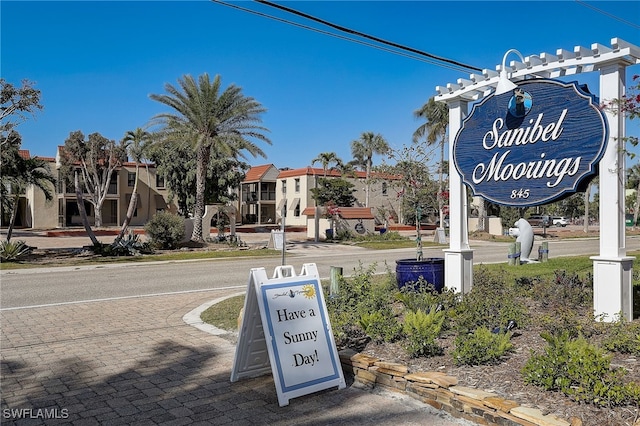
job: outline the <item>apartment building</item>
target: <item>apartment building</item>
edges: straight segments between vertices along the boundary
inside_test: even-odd
[[[137,198],[137,205],[130,223],[131,226],[142,226],[148,222],[156,212],[166,210],[177,212],[177,205],[168,202],[169,193],[163,176],[158,175],[154,164],[141,164],[138,173]],[[122,166],[113,171],[105,200],[102,206],[102,226],[117,226],[123,223],[134,188],[136,176],[136,164],[132,162],[125,162]],[[78,226],[82,225],[76,198],[74,182],[63,178],[59,175],[57,192],[58,208],[58,227]],[[92,205],[85,200],[85,208],[91,225],[95,223],[95,212]],[[61,168],[60,151],[63,147],[58,147],[56,158],[56,171]]]
[[[320,178],[344,178],[355,185],[356,207],[365,207],[366,193],[366,173],[360,171],[353,177],[345,177],[336,171],[310,167],[280,170],[271,163],[250,168],[238,190],[238,200],[233,206],[237,211],[235,223],[245,225],[260,225],[281,224],[284,216],[286,226],[308,227],[315,217],[316,205],[311,189],[318,187]],[[46,202],[44,195],[39,189],[31,187],[20,198],[16,226],[37,229],[82,226],[73,180],[64,180],[59,172],[60,166],[60,145],[55,158],[43,158],[48,162],[53,173],[57,173],[58,181],[53,202]],[[168,203],[169,193],[162,175],[158,175],[154,164],[142,164],[139,169],[139,177],[137,191],[137,207],[131,221],[131,226],[144,226],[156,212],[164,210],[177,211],[176,203]],[[102,207],[102,226],[119,226],[124,220],[133,191],[136,173],[135,163],[127,162],[113,172],[107,195]],[[383,224],[391,217],[397,218],[401,202],[390,184],[395,177],[377,176],[369,186],[369,210],[378,224]],[[95,223],[95,212],[92,205],[85,199],[85,206],[91,226]],[[29,158],[29,152],[25,150],[20,154]],[[324,217],[326,212],[320,211]]]
[[[62,227],[82,226],[73,181],[64,179],[60,172],[60,146],[55,158],[39,157],[48,163],[51,171],[57,178],[54,200],[47,202],[42,191],[32,186],[26,189],[25,193],[21,195],[18,204],[18,209],[15,226],[19,227],[39,229],[46,229]],[[177,211],[177,205],[168,202],[169,193],[162,176],[157,175],[155,166],[151,164],[143,164],[139,169],[139,178],[137,190],[137,206],[131,222],[131,226],[143,226],[158,211],[164,210]],[[127,162],[113,172],[105,201],[102,207],[102,222],[104,226],[119,226],[124,221],[135,182],[135,163]],[[91,225],[95,224],[95,212],[92,205],[85,200],[85,207]],[[29,150],[21,150],[21,155],[26,158],[30,158]],[[6,214],[3,214],[3,225],[7,220]]]
[[[281,170],[277,177],[276,188],[276,199],[277,203],[276,214],[280,223],[284,214],[285,224],[289,226],[308,226],[309,214],[309,208],[315,208],[316,204],[311,190],[319,186],[319,180],[323,178],[342,178],[354,184],[356,203],[354,207],[364,207],[367,194],[366,173],[362,171],[357,171],[355,177],[342,176],[338,171],[311,167]],[[390,183],[398,177],[378,175],[374,174],[368,189],[369,193],[369,207],[378,224],[384,224],[390,216],[397,218],[401,201],[396,195]]]

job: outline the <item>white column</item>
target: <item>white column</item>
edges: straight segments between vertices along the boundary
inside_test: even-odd
[[[471,289],[473,274],[473,250],[470,249],[468,241],[468,212],[466,188],[454,165],[453,156],[453,148],[455,137],[468,111],[467,101],[457,99],[448,102],[449,110],[449,192],[449,211],[450,223],[449,232],[450,248],[444,250],[445,256],[445,287],[459,292],[466,293]]]
[[[625,137],[625,118],[619,111],[615,112],[608,107],[605,111],[609,126],[609,138],[607,147],[599,166],[600,183],[599,188],[600,244],[600,255],[592,257],[594,270],[594,313],[599,320],[609,322],[618,319],[618,313],[626,320],[632,320],[633,313],[632,292],[632,265],[634,257],[626,256],[625,225],[625,176],[626,168],[624,142],[619,139]],[[625,65],[620,63],[612,63],[600,68],[600,103],[608,103],[614,99],[620,99],[625,93]]]

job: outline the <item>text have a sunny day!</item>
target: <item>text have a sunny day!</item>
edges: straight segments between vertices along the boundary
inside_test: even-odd
[[[284,344],[292,344],[308,342],[317,342],[318,334],[318,330],[313,330],[299,333],[290,333],[288,330],[283,333]],[[285,309],[278,309],[277,312],[278,322],[298,320],[316,316],[314,309],[293,311],[290,312]],[[305,365],[314,366],[319,360],[318,351],[314,350],[312,354],[293,353],[294,362],[293,366],[297,367]]]

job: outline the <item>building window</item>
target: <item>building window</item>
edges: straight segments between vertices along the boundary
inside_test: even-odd
[[[300,203],[298,203],[295,208],[294,211],[294,217],[300,217],[301,212],[300,207]]]
[[[164,176],[157,174],[156,177],[156,188],[164,188],[165,186],[165,181]]]
[[[110,194],[118,194],[118,172],[116,171],[115,170],[111,176],[111,178],[107,193]]]
[[[388,189],[387,182],[382,182],[382,194],[383,196],[387,196],[388,194]]]
[[[295,192],[298,193],[300,192],[300,180],[301,179],[297,178],[295,180]]]
[[[127,183],[128,187],[134,187],[135,184],[136,174],[135,172],[128,172],[127,179]]]
[[[281,183],[282,181],[282,193],[285,194],[287,190],[287,184],[286,180],[282,180]]]

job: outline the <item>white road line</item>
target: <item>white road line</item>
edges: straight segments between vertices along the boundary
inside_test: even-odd
[[[242,288],[246,288],[246,286],[242,286],[234,286],[204,289],[170,292],[156,293],[139,295],[114,297],[98,299],[91,299],[67,302],[63,302],[48,304],[32,305],[15,307],[5,308],[1,308],[0,311],[10,311],[14,310],[38,308],[60,306],[71,305],[76,304],[87,303],[122,300],[170,295],[174,295],[194,293],[225,290]]]

